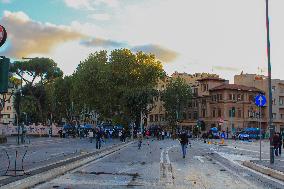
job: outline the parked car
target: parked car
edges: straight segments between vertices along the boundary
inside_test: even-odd
[[[241,140],[249,140],[250,139],[250,135],[244,131],[242,132],[238,135],[238,139]]]

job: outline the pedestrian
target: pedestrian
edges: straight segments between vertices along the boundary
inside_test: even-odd
[[[180,143],[181,145],[183,158],[185,158],[186,153],[186,149],[189,141],[188,140],[188,135],[184,132],[182,132],[179,136]]]
[[[100,130],[98,128],[96,131],[96,149],[100,149],[101,148],[101,144],[102,134]]]
[[[278,131],[279,140],[279,144],[278,148],[279,156],[281,156],[281,151],[283,150],[281,150],[283,142],[283,138],[281,133],[279,132]]]
[[[143,138],[141,133],[139,132],[137,136],[138,142],[138,149],[141,149],[142,142]]]
[[[122,142],[124,143],[126,139],[126,132],[124,128],[122,131],[121,139],[122,137]]]
[[[122,140],[122,131],[119,131],[118,135],[120,139],[121,142]]]
[[[162,140],[164,140],[165,134],[164,130],[163,129],[161,133],[162,137]]]
[[[146,132],[146,138],[149,139],[150,135],[150,131],[148,129]]]
[[[273,144],[274,148],[275,156],[278,156],[278,151],[279,145],[280,143],[278,134],[275,132],[272,139]]]
[[[88,133],[89,138],[90,142],[91,143],[92,143],[94,135],[93,130],[94,129],[90,129]]]
[[[109,132],[109,136],[111,140],[112,139],[113,131],[114,130],[110,130]]]

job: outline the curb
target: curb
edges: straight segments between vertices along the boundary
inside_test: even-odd
[[[42,172],[38,174],[24,178],[20,180],[13,182],[10,183],[1,187],[0,188],[3,189],[7,188],[20,189],[24,189],[34,187],[34,186],[45,182],[53,179],[64,174],[69,171],[73,170],[93,161],[104,157],[120,150],[124,148],[133,143],[134,142],[130,142],[122,145],[116,146],[115,146],[111,149],[104,151],[99,152],[88,157],[82,157],[82,159],[79,159],[73,162],[67,163],[69,164],[64,165],[45,171]]]
[[[281,172],[270,168],[265,166],[259,165],[250,161],[244,161],[242,164],[247,167],[261,173],[274,178],[279,180],[284,181],[284,173]]]

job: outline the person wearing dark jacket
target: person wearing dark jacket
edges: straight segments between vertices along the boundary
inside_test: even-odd
[[[281,151],[283,140],[282,133],[278,132],[279,138],[279,144],[278,148],[279,156],[281,156]]]
[[[185,158],[186,153],[186,149],[189,141],[188,140],[188,135],[184,132],[180,134],[179,138],[182,149],[183,158]]]
[[[275,156],[278,156],[278,150],[280,142],[279,139],[279,135],[275,132],[272,139],[273,144],[274,148]]]

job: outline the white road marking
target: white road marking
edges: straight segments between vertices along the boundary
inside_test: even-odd
[[[164,157],[163,159],[164,153],[164,149],[162,149],[160,158],[160,162],[162,165],[163,161]]]
[[[227,148],[233,149],[241,151],[246,151],[250,152],[259,153],[259,151],[256,151],[247,149],[241,148],[230,146],[224,146]],[[270,153],[262,152],[262,154],[268,154]]]
[[[196,159],[200,161],[202,163],[204,163],[204,161],[201,156],[194,156],[194,159]]]

